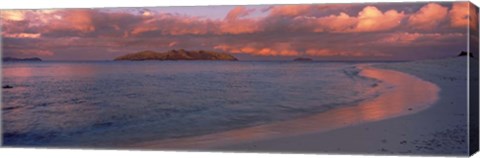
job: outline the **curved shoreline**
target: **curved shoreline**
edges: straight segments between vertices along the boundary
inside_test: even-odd
[[[150,149],[203,150],[204,149],[217,148],[230,145],[255,141],[306,134],[310,133],[325,132],[331,130],[350,126],[368,122],[372,122],[419,112],[427,108],[438,100],[438,95],[440,88],[436,85],[411,75],[402,72],[371,67],[367,65],[358,65],[361,70],[360,75],[366,77],[380,80],[386,84],[393,85],[394,89],[388,91],[373,99],[362,102],[357,105],[334,109],[314,115],[292,120],[257,126],[206,135],[175,139],[157,140],[128,145],[127,148]]]

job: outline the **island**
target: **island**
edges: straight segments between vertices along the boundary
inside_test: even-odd
[[[314,60],[310,58],[306,58],[298,57],[300,58],[296,58],[292,61],[312,61]]]
[[[1,87],[4,89],[10,89],[14,87],[10,85],[9,85],[5,85]]]
[[[39,57],[25,58],[21,58],[7,57],[3,57],[2,60],[4,62],[11,62],[26,61],[42,61],[42,59],[38,58]]]
[[[465,51],[461,51],[459,55],[457,56],[468,56],[472,58],[474,58],[473,54],[470,52]]]
[[[231,55],[230,54],[217,52],[200,50],[198,51],[189,51],[182,49],[178,50],[172,50],[165,52],[161,53],[148,50],[126,55],[121,56],[114,59],[116,61],[121,61],[125,60],[130,61],[157,60],[214,60],[233,61],[237,61],[238,59]]]

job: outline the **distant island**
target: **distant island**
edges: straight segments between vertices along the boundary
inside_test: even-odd
[[[296,58],[292,61],[312,61],[314,60],[310,58],[306,58],[298,57],[300,58]]]
[[[120,61],[125,60],[132,61],[155,60],[216,60],[233,61],[237,61],[238,59],[231,55],[226,53],[221,53],[217,52],[200,50],[198,51],[189,51],[182,49],[178,50],[172,50],[165,52],[161,53],[148,50],[126,55],[121,56],[114,59],[116,61]]]
[[[7,57],[3,57],[2,60],[4,62],[20,61],[42,61],[42,59],[38,58],[39,57],[25,58],[21,58]]]
[[[465,51],[461,51],[459,55],[456,56],[468,56],[474,58],[473,54],[470,52]]]

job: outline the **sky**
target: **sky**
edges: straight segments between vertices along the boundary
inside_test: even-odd
[[[67,9],[35,10],[0,10],[0,19],[3,56],[18,57],[39,57],[45,60],[109,60],[122,55],[147,50],[162,52],[174,49],[205,50],[230,53],[241,60],[287,60],[299,57],[307,57],[319,60],[418,60],[454,56],[467,47],[467,29],[478,29],[477,23],[468,21],[478,20],[478,14],[469,15],[469,8],[474,6],[466,2],[419,2],[415,3],[374,3],[281,5],[170,7],[128,8]]]

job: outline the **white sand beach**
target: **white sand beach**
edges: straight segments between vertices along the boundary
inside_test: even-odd
[[[246,152],[275,152],[288,153],[292,152],[313,153],[353,153],[376,154],[413,154],[430,155],[434,154],[449,155],[467,154],[466,97],[466,58],[451,58],[447,59],[411,62],[390,63],[371,65],[359,65],[363,70],[361,75],[381,80],[394,88],[384,87],[388,91],[375,99],[364,101],[360,105],[350,106],[335,109],[312,116],[293,120],[195,137],[144,142],[130,146],[129,147],[145,149],[206,150]]]
[[[467,96],[465,96],[467,87],[466,76],[466,58],[459,57],[455,58],[410,62],[379,64],[375,67],[391,69],[411,74],[433,83],[437,85],[441,88],[439,100],[433,105],[424,110],[414,113],[398,117],[360,124],[325,132],[320,132],[295,136],[256,141],[216,148],[220,150],[236,151],[275,152],[339,153],[374,154],[444,155],[466,155],[468,151],[467,129]]]

